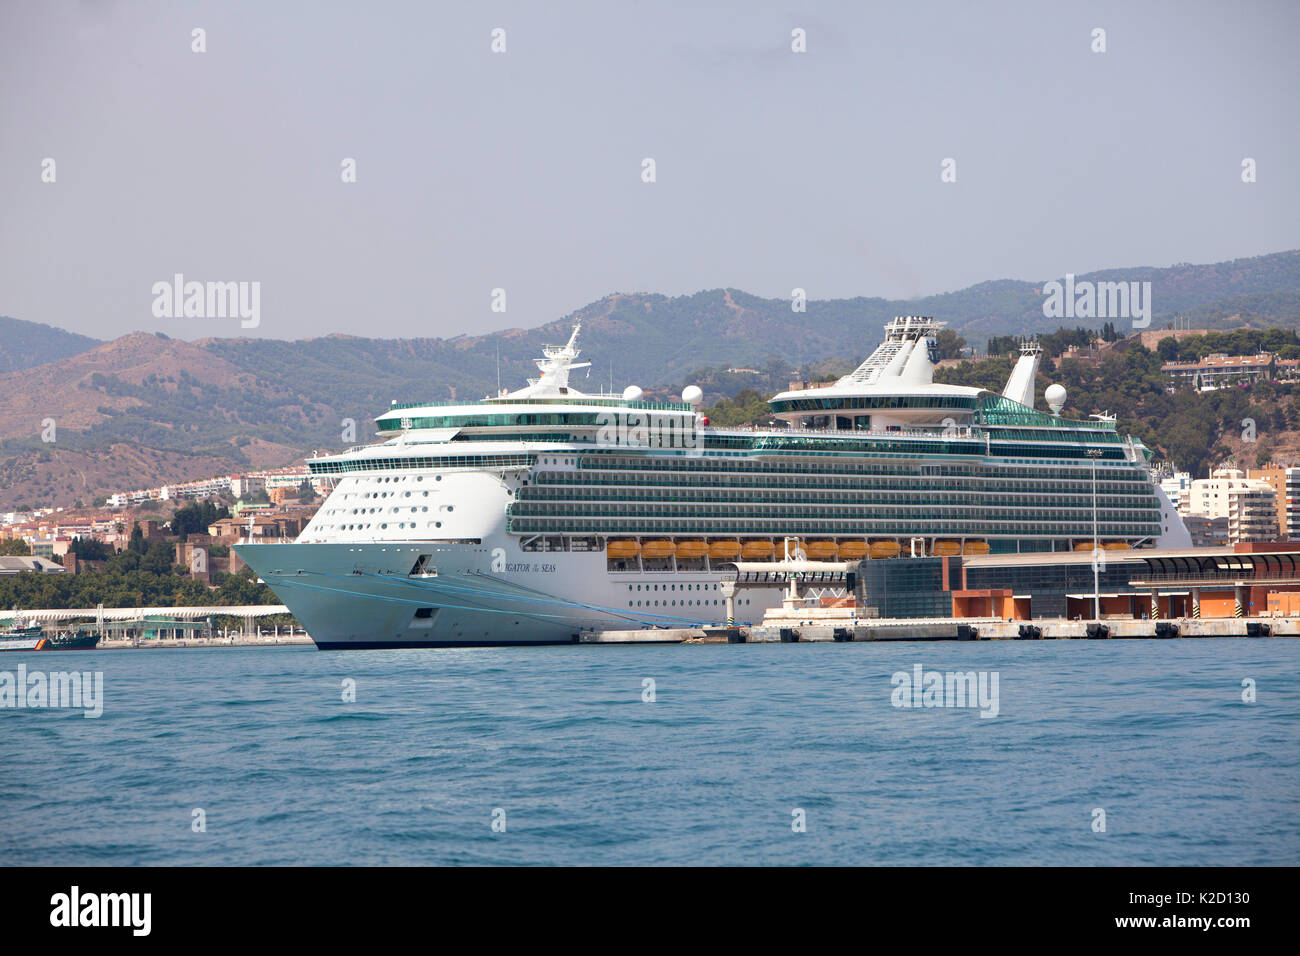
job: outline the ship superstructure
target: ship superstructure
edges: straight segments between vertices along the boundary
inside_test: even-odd
[[[586,394],[569,387],[569,371],[578,367],[577,327],[565,346],[547,348],[526,388],[471,402],[395,404],[376,419],[380,442],[309,461],[312,473],[334,478],[333,492],[295,543],[236,546],[322,647],[429,646],[570,641],[582,629],[697,625],[722,620],[721,579],[735,561],[780,559],[792,550],[812,560],[873,560],[893,557],[1082,550],[1142,547],[1187,543],[1181,522],[1149,474],[1147,448],[1116,433],[1114,422],[1063,419],[1064,389],[1052,385],[1045,394],[1052,413],[1033,408],[1040,348],[1028,341],[1002,393],[934,382],[936,322],[928,317],[904,316],[888,324],[883,343],[857,369],[830,385],[782,392],[771,399],[772,428],[712,428],[699,412],[700,390],[688,387],[681,402],[649,402],[635,385],[620,394]],[[782,600],[779,585],[770,591],[748,591],[735,611],[739,620],[753,622]]]

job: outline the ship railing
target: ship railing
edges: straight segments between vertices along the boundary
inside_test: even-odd
[[[963,438],[982,439],[985,431],[975,426],[957,426],[950,430],[938,430],[918,428],[878,429],[840,429],[803,427],[781,428],[776,427],[758,428],[745,428],[737,426],[720,427],[709,425],[708,429],[711,433],[720,434],[779,436],[805,435],[822,436],[871,437],[914,436],[941,439]]]

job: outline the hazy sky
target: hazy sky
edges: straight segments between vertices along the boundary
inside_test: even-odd
[[[1070,272],[1246,257],[1300,246],[1300,71],[1296,57],[1300,5],[1294,2],[942,3],[665,3],[129,2],[0,0],[0,313],[107,338],[139,328],[178,336],[449,335],[544,323],[613,291],[683,294],[728,285],[775,298],[802,286],[810,298],[924,295],[992,278],[1050,279]],[[180,272],[189,280],[260,282],[260,326],[243,331],[237,318],[155,318],[152,286]],[[1242,158],[1256,159],[1258,182],[1242,183]],[[941,182],[941,162],[955,158],[957,182]],[[493,288],[506,289],[506,313],[491,311]],[[793,29],[805,29],[807,53],[791,52]],[[192,52],[192,29],[206,30],[206,53]],[[642,183],[642,159],[655,159],[656,182]],[[357,182],[342,182],[342,162],[355,158]],[[1092,52],[1095,27],[1105,28],[1106,53]],[[490,50],[495,27],[505,29],[505,53]],[[55,182],[42,182],[44,159],[54,159]]]

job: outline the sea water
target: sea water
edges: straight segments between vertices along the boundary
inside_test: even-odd
[[[0,862],[7,864],[438,864],[930,864],[1239,865],[1300,863],[1300,640],[1181,639],[1171,640],[660,646],[588,646],[320,652],[308,647],[19,653],[0,655],[0,671],[102,671],[102,716],[90,719],[74,708],[0,708]],[[975,706],[919,706],[899,689],[917,665],[929,672],[996,676],[996,717]]]

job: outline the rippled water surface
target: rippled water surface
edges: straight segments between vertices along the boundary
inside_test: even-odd
[[[99,720],[68,711],[0,709],[0,862],[8,864],[1300,864],[1300,642],[1285,639],[1225,640],[828,644],[665,647],[566,647],[321,653],[307,647],[0,654],[0,671],[84,669],[103,671],[105,708]],[[919,664],[928,670],[998,672],[999,714],[988,720],[972,709],[896,709],[891,703],[891,675]],[[1257,703],[1241,701],[1245,678],[1256,681]],[[344,679],[356,681],[356,703],[342,701]],[[1094,808],[1105,810],[1106,832],[1093,832]],[[204,810],[207,832],[192,831],[194,809]],[[792,831],[795,809],[804,811],[807,832]],[[654,680],[655,701],[642,701],[645,678]],[[496,809],[504,811],[505,833],[490,826]]]

